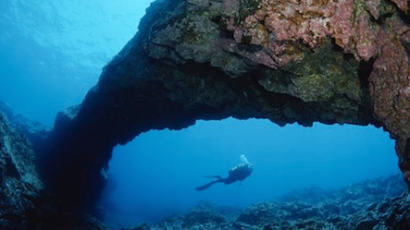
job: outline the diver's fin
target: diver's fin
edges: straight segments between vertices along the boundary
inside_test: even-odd
[[[222,180],[222,177],[217,175],[218,176],[206,176],[204,177],[217,178],[218,180]]]
[[[214,184],[220,182],[220,180],[215,180],[217,181],[213,181],[209,183],[202,186],[201,186],[194,188],[198,191],[201,191],[206,189],[213,185]]]

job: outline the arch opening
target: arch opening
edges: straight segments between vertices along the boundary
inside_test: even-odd
[[[371,126],[335,125],[327,125],[316,123],[311,127],[304,127],[294,124],[281,127],[265,119],[256,119],[240,120],[230,118],[220,121],[199,121],[194,126],[178,131],[150,131],[141,135],[127,145],[115,147],[108,171],[108,185],[100,203],[105,211],[106,222],[116,227],[122,224],[131,226],[142,222],[156,222],[172,214],[187,212],[200,202],[211,202],[220,206],[245,207],[255,203],[271,201],[288,192],[313,187],[319,187],[329,190],[337,189],[367,179],[398,173],[397,158],[394,153],[394,143],[382,129]],[[254,171],[251,176],[242,182],[229,185],[218,184],[204,191],[197,191],[193,188],[210,181],[203,176],[215,175],[226,176],[228,170],[240,163],[239,156],[244,154],[253,165]]]

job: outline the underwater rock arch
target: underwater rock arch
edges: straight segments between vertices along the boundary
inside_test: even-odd
[[[49,139],[50,146],[49,153],[43,159],[43,167],[50,186],[58,193],[74,204],[93,204],[104,185],[104,174],[114,146],[118,144],[125,144],[141,133],[154,129],[181,129],[194,124],[197,119],[222,119],[230,116],[241,119],[254,118],[266,118],[280,125],[297,122],[308,127],[314,122],[382,126],[397,140],[396,150],[400,159],[400,167],[404,174],[410,170],[410,123],[409,62],[410,27],[405,20],[408,15],[407,3],[400,1],[389,2],[381,1],[377,7],[364,1],[359,5],[350,0],[335,2],[322,1],[316,5],[302,1],[297,4],[292,1],[238,0],[213,1],[181,0],[156,0],[150,7],[140,23],[139,32],[104,69],[97,85],[90,90],[81,105],[69,108],[58,114],[53,132]]]

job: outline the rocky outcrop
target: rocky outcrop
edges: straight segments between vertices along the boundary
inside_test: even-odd
[[[32,214],[36,207],[36,201],[40,196],[43,186],[38,176],[34,163],[34,154],[27,140],[23,135],[13,131],[8,122],[4,114],[0,112],[0,199],[1,203],[0,220],[0,228],[5,229],[21,229],[25,222],[30,226],[30,220],[33,221]],[[16,225],[12,228],[7,227]]]
[[[28,139],[19,129],[13,127],[9,122],[4,113],[0,111],[0,212],[0,229],[17,230],[31,230],[42,229],[46,230],[63,229],[98,229],[102,230],[107,229],[100,222],[84,213],[71,211],[75,210],[65,205],[59,198],[48,192],[40,178],[36,164],[36,156]],[[20,117],[21,121],[26,119]]]
[[[410,196],[402,179],[399,175],[366,181],[333,191],[329,191],[319,188],[313,188],[296,191],[287,194],[272,202],[265,202],[256,204],[242,210],[238,209],[221,207],[211,204],[204,203],[199,205],[186,215],[173,215],[151,226],[144,224],[128,230],[136,230],[189,229],[214,229],[235,230],[240,229],[263,230],[274,230],[321,229],[338,230],[345,229],[366,230],[370,229],[377,230],[387,229],[404,230],[410,228]]]
[[[197,119],[221,119],[231,116],[241,119],[255,117],[268,119],[280,125],[296,122],[309,127],[313,122],[383,126],[398,142],[396,147],[400,160],[400,167],[410,181],[410,157],[409,76],[409,54],[410,34],[408,2],[404,0],[387,1],[383,0],[298,1],[242,0],[159,0],[152,3],[145,16],[140,22],[139,31],[113,60],[105,67],[97,85],[89,91],[82,104],[68,109],[57,116],[53,134],[48,141],[53,144],[49,150],[48,181],[55,191],[72,203],[83,204],[93,200],[104,185],[104,170],[110,158],[113,146],[126,143],[141,133],[154,129],[180,129],[194,124]]]

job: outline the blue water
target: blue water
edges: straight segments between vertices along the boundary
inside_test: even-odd
[[[364,127],[315,124],[310,128],[293,125],[280,127],[266,120],[244,120],[227,119],[222,121],[198,121],[196,125],[180,131],[152,131],[143,134],[127,145],[116,147],[110,165],[110,191],[105,194],[102,204],[107,211],[109,224],[128,225],[143,221],[156,221],[171,213],[184,212],[200,201],[210,201],[221,205],[244,206],[257,202],[271,200],[285,192],[313,186],[318,186],[330,189],[338,188],[368,178],[373,178],[398,172],[397,158],[394,152],[394,143],[384,131],[370,126]],[[0,98],[16,110],[51,127],[57,112],[71,105],[80,103],[89,88],[96,84],[102,67],[116,54],[137,31],[138,22],[151,1],[133,0],[87,0],[32,0],[2,0],[0,6]],[[241,162],[239,158],[243,153],[253,165],[254,173],[243,182],[229,185],[217,184],[201,193],[193,189],[210,181],[207,175],[227,175],[228,170]]]

